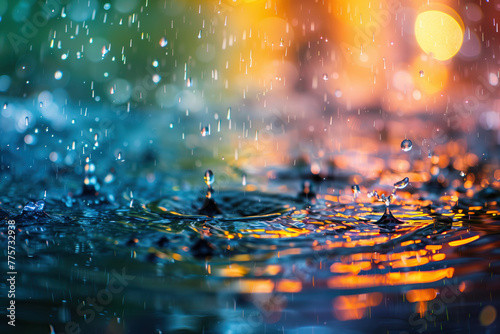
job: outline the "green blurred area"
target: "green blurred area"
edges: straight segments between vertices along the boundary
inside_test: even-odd
[[[11,97],[26,97],[39,91],[64,88],[73,101],[91,101],[110,89],[110,84],[114,78],[125,79],[133,90],[131,100],[139,104],[152,105],[154,101],[154,90],[166,84],[172,84],[181,89],[186,87],[186,77],[192,78],[190,84],[196,83],[201,89],[203,80],[211,76],[211,70],[217,66],[214,47],[218,37],[210,29],[216,29],[220,19],[213,6],[208,5],[201,10],[201,4],[188,1],[177,0],[155,1],[138,0],[116,1],[77,0],[9,0],[0,3],[0,75],[8,75],[12,80],[10,87],[4,94]],[[217,82],[208,85],[216,98]],[[156,84],[151,79],[155,73],[161,76],[161,81]],[[62,79],[56,80],[55,71],[62,71]],[[159,44],[162,38],[169,42],[163,47]],[[206,55],[199,55],[203,47],[208,50]],[[102,56],[102,46],[110,50]],[[154,60],[158,61],[157,68],[152,65]],[[91,88],[96,92],[93,98]]]

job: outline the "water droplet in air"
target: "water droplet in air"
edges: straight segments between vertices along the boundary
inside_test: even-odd
[[[198,39],[201,39],[202,35],[202,31],[200,28],[198,35]]]
[[[168,42],[166,38],[164,37],[162,37],[159,42],[160,46],[163,47],[167,46]]]
[[[204,174],[204,180],[208,187],[211,188],[212,184],[213,184],[215,179],[214,176],[213,172],[210,170],[206,170]]]
[[[246,174],[243,174],[242,177],[242,185],[244,186],[248,185],[247,184]]]
[[[29,125],[29,117],[26,117],[25,120],[25,124],[27,128]]]
[[[55,72],[54,77],[56,80],[60,80],[62,78],[63,74],[62,72],[58,70],[58,71]]]
[[[323,76],[323,80],[326,81],[328,80],[328,74],[324,73]]]
[[[460,175],[461,177],[465,177],[466,174],[462,171],[461,170]]]
[[[210,135],[210,127],[208,126],[206,126],[202,128],[201,131],[201,135],[204,136]]]
[[[412,144],[411,140],[407,139],[406,139],[402,141],[401,145],[401,149],[405,152],[407,152],[411,150],[412,148]]]
[[[351,188],[353,194],[356,196],[360,193],[360,189],[359,185],[353,185]]]
[[[43,102],[40,102],[39,105],[40,108],[43,108]]]
[[[404,178],[404,179],[395,183],[394,186],[397,189],[404,189],[407,185],[408,187],[409,182],[409,178],[407,177]]]
[[[422,77],[424,77],[424,71],[422,70],[419,71],[419,76]]]
[[[156,68],[157,66],[158,68],[159,64],[158,60],[153,60],[152,65],[152,66]]]
[[[6,108],[7,110],[8,103],[5,103],[3,106],[4,111]]]

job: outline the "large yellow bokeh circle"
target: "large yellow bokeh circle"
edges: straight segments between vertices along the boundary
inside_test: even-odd
[[[464,34],[464,25],[459,15],[451,8],[443,6],[433,7],[421,12],[417,17],[415,23],[415,35],[418,43],[422,50],[434,58],[441,61],[447,60],[453,57],[460,49],[462,45]]]

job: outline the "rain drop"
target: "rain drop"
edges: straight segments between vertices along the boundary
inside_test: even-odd
[[[411,140],[407,139],[406,139],[402,141],[401,145],[401,149],[405,152],[407,152],[411,150],[412,148],[412,144]]]
[[[168,43],[167,39],[164,37],[162,37],[159,42],[160,46],[162,47],[166,47]]]
[[[393,184],[396,189],[403,189],[407,187],[409,183],[409,179],[410,178],[406,177],[404,179],[399,181]]]
[[[215,180],[214,175],[212,171],[208,169],[204,173],[204,180],[208,187],[211,188],[214,181]]]
[[[204,126],[206,127],[202,127],[201,131],[201,135],[205,137],[205,136],[210,135],[210,127],[208,126]]]

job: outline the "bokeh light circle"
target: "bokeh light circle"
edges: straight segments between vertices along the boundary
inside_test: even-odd
[[[444,61],[449,59],[456,55],[462,46],[464,34],[464,25],[462,20],[458,14],[452,9],[446,6],[432,6],[418,15],[415,22],[415,36],[418,43],[422,50],[434,58],[438,60]]]

